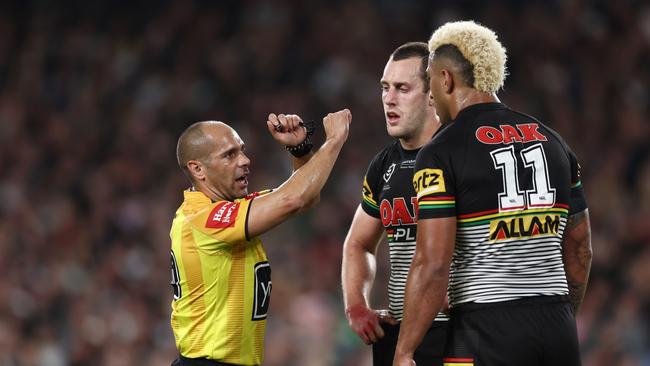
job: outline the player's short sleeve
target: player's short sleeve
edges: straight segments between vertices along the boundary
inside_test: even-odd
[[[378,185],[380,174],[380,156],[378,155],[371,162],[364,177],[362,191],[362,197],[361,206],[364,211],[369,215],[376,218],[380,218],[380,214],[378,202],[378,193],[381,189]]]
[[[440,218],[456,216],[455,183],[452,172],[451,162],[444,152],[444,147],[434,143],[430,142],[421,149],[417,156],[414,170],[413,185],[417,196],[418,208],[418,219]]]
[[[584,191],[581,180],[581,168],[579,163],[574,153],[569,149],[568,149],[571,171],[571,185],[570,200],[569,215],[581,212],[587,209],[587,205],[585,196]]]

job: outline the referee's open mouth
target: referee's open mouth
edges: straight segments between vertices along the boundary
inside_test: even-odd
[[[235,180],[239,185],[243,186],[243,188],[247,187],[248,183],[248,173],[247,173],[243,175],[235,179]]]

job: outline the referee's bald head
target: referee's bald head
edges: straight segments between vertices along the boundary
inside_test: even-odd
[[[232,130],[232,128],[223,122],[215,121],[201,121],[191,125],[183,132],[179,138],[176,151],[177,161],[182,170],[191,178],[188,169],[187,163],[191,160],[203,160],[213,151],[217,138],[227,131]]]

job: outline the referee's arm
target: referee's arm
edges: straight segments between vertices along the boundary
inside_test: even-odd
[[[320,148],[286,181],[278,188],[272,192],[256,198],[251,201],[247,218],[247,231],[249,237],[255,237],[262,234],[281,223],[290,217],[309,208],[311,203],[319,194],[329,176],[342,148],[347,138],[352,117],[349,110],[345,109],[334,113],[328,114],[323,120],[326,136],[326,140]]]
[[[562,245],[563,259],[569,290],[569,295],[574,314],[576,314],[583,300],[589,276],[593,253],[591,243],[591,235],[589,214],[587,209],[569,216]]]
[[[406,286],[405,297],[404,314],[400,329],[393,365],[413,365],[413,354],[434,319],[442,307],[445,299],[448,282],[449,270],[455,245],[456,229],[456,217],[448,217],[446,218],[419,219],[417,225],[417,241],[415,254],[410,269]]]

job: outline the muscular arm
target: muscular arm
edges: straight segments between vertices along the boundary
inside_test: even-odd
[[[310,151],[310,153],[302,157],[298,158],[292,156],[293,171],[294,173],[298,170],[303,166],[313,157],[314,153]],[[306,203],[304,208],[306,209],[314,207],[320,200],[320,190],[310,201]]]
[[[376,260],[375,256],[378,244],[384,229],[380,220],[368,215],[359,205],[356,211],[350,228],[344,243],[343,250],[342,273],[342,287],[345,307],[348,309],[352,306],[362,304],[360,305],[369,306],[368,298],[375,277],[376,265]]]
[[[304,165],[313,157],[314,153],[310,151],[310,153],[304,156],[298,158],[292,156],[292,160],[293,172],[297,171],[299,169]]]
[[[336,160],[347,137],[351,116],[349,110],[343,110],[329,115],[324,118],[324,123],[327,139],[316,153],[298,169],[279,188],[268,194],[255,198],[251,203],[248,216],[248,237],[255,237],[278,225],[289,217],[309,207],[310,203],[319,195],[321,190],[330,174]]]
[[[410,269],[407,281],[405,295],[404,315],[400,330],[396,352],[396,360],[412,357],[415,350],[420,343],[427,330],[442,307],[446,296],[450,264],[455,245],[456,227],[456,217],[448,218],[422,219],[417,222],[417,241],[415,254]]]
[[[570,300],[573,308],[574,314],[576,314],[583,300],[588,280],[592,258],[592,254],[590,224],[588,210],[584,210],[569,217],[565,231],[563,242],[563,261],[568,283]]]

